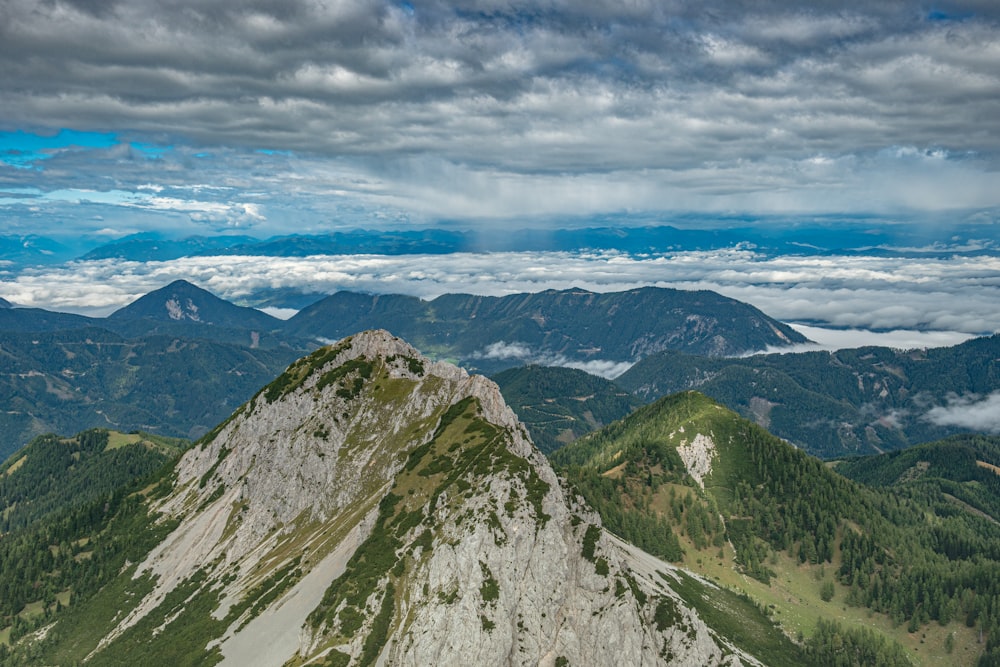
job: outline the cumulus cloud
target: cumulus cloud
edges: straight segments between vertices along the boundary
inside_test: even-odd
[[[979,432],[1000,433],[1000,392],[995,392],[985,397],[977,394],[967,394],[962,396],[952,395],[945,406],[935,406],[926,413],[924,419],[938,425],[956,427]]]

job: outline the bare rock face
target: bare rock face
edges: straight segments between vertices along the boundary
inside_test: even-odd
[[[219,600],[211,616],[226,629],[207,646],[233,665],[332,664],[439,665],[572,665],[737,664],[754,661],[721,641],[672,591],[653,566],[635,567],[637,556],[605,535],[595,514],[563,486],[491,381],[444,363],[433,363],[384,330],[361,333],[298,361],[180,460],[173,490],[157,508],[180,525],[139,566],[135,575],[153,574],[156,585],[104,639],[97,653],[154,609],[179,585],[196,579]]]

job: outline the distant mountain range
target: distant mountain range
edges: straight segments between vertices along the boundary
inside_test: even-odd
[[[6,456],[35,436],[50,431],[66,433],[93,427],[110,427],[125,431],[139,429],[173,436],[198,437],[249,397],[253,389],[281,372],[290,361],[327,340],[335,340],[362,330],[380,327],[411,336],[425,354],[457,360],[469,368],[497,371],[535,359],[555,363],[629,363],[650,352],[671,348],[710,354],[733,353],[802,341],[802,336],[750,306],[709,292],[689,292],[652,288],[605,294],[574,290],[493,298],[449,294],[430,302],[399,295],[374,296],[342,292],[322,299],[287,321],[224,300],[185,281],[177,281],[143,296],[104,319],[26,308],[0,308],[0,395],[6,407],[0,418],[0,456]],[[612,416],[604,415],[593,420],[596,427]]]
[[[989,239],[990,232],[981,225],[949,224],[946,236],[934,225],[866,225],[864,220],[763,220],[727,219],[724,225],[714,229],[703,220],[639,226],[612,223],[570,228],[536,229],[468,230],[435,228],[415,230],[350,230],[324,234],[279,236],[262,239],[245,235],[194,236],[178,239],[154,232],[139,233],[108,242],[93,237],[58,241],[34,235],[0,235],[0,257],[16,266],[59,263],[74,259],[93,260],[167,261],[182,257],[223,255],[286,256],[373,254],[391,255],[497,251],[559,251],[604,250],[643,254],[742,247],[766,254],[859,254],[883,256],[973,255],[994,253],[999,238]]]
[[[800,334],[746,304],[713,293],[651,288],[601,294],[574,289],[495,297],[450,294],[428,301],[401,295],[375,295],[341,292],[319,299],[287,321],[231,303],[185,281],[177,281],[143,296],[104,319],[35,309],[0,307],[0,392],[8,407],[0,416],[0,455],[8,454],[38,434],[105,426],[127,431],[139,429],[175,436],[197,437],[297,356],[360,330],[383,328],[412,340],[423,353],[492,375],[528,364],[531,369],[496,376],[509,400],[545,451],[627,414],[634,400],[621,394],[632,393],[641,401],[695,387],[807,451],[825,458],[889,451],[963,432],[962,422],[946,419],[951,404],[977,401],[1000,389],[1000,336],[972,340],[956,347],[908,351],[873,347],[841,351],[730,356],[804,341]],[[612,384],[558,367],[567,366],[613,375],[633,365]]]

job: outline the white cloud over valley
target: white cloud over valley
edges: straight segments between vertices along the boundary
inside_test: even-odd
[[[972,394],[960,396],[952,395],[945,406],[937,406],[930,409],[924,417],[928,421],[941,426],[949,426],[979,432],[1000,433],[1000,392],[995,392],[987,396]]]
[[[595,359],[587,361],[571,360],[563,355],[538,353],[539,351],[526,343],[499,341],[489,344],[484,350],[469,356],[473,358],[503,360],[515,360],[521,364],[531,364],[543,366],[557,366],[577,369],[609,379],[613,379],[621,375],[633,366],[635,362],[620,362],[609,360]]]

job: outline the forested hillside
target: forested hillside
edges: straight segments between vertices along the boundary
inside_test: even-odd
[[[668,351],[644,358],[616,380],[619,385],[648,400],[686,389],[696,389],[814,455],[826,458],[878,453],[943,438],[965,430],[961,424],[947,418],[949,401],[970,401],[990,394],[1000,387],[1000,334],[951,347],[911,350],[870,347],[824,352],[755,355],[743,358],[713,359]]]
[[[919,498],[930,504],[943,505],[937,511],[942,514],[959,509],[978,511],[1000,522],[1000,438],[995,436],[973,435],[962,435],[892,453],[858,458],[837,462],[835,469],[842,475],[871,486],[887,488]]]
[[[752,593],[762,603],[775,604],[788,631],[817,631],[819,618],[834,615],[838,609],[867,609],[883,619],[888,635],[906,643],[911,635],[945,629],[963,637],[962,650],[977,655],[980,665],[996,664],[1000,656],[1000,524],[981,513],[942,503],[930,503],[925,495],[865,487],[833,472],[827,466],[694,391],[663,398],[601,431],[585,437],[553,454],[554,460],[615,532],[655,553],[725,577],[730,568],[756,580]],[[810,612],[774,593],[806,571],[816,573],[814,607]],[[955,650],[954,637],[946,644],[947,634],[937,646],[918,649],[944,656]],[[985,644],[973,643],[981,630]],[[804,597],[801,582],[795,595]]]
[[[648,287],[620,292],[596,293],[581,289],[553,290],[496,297],[448,293],[428,302],[405,295],[369,295],[340,291],[304,309],[286,322],[285,331],[298,336],[318,336],[334,340],[363,329],[384,328],[408,340],[426,354],[461,360],[463,366],[490,373],[523,364],[526,360],[560,359],[582,363],[594,361],[630,362],[668,348],[712,356],[737,354],[806,341],[800,334],[749,305],[709,291],[689,291]]]
[[[506,370],[493,377],[505,399],[528,429],[536,446],[545,453],[549,453],[581,436],[623,417],[640,405],[640,401],[632,395],[612,382],[576,369],[553,367],[526,366]]]
[[[177,456],[187,446],[187,441],[139,433],[125,434],[104,429],[92,429],[67,438],[51,434],[40,436],[0,466],[0,535],[20,529],[71,507],[85,505],[93,501],[107,497],[136,479],[149,475]]]
[[[125,431],[142,430],[175,437],[196,438],[226,417],[261,386],[278,374],[298,353],[288,348],[260,349],[205,340],[158,336],[127,338],[100,328],[89,328],[54,332],[0,333],[0,401],[5,407],[0,413],[0,457],[6,458],[37,435],[48,433],[74,433],[87,428],[107,427]]]
[[[7,663],[8,645],[37,628],[47,625],[57,612],[91,598],[130,561],[135,562],[170,531],[170,522],[154,525],[142,500],[155,492],[156,482],[187,443],[143,434],[124,434],[95,428],[68,439],[52,435],[39,437],[0,468],[0,664],[24,664],[25,653]],[[117,603],[112,592],[102,606],[111,614],[115,613]]]

